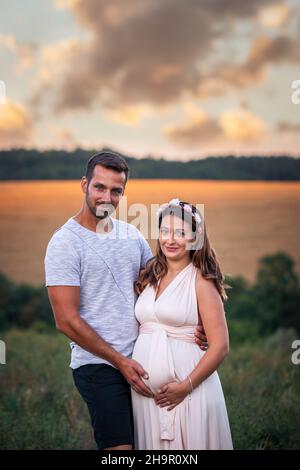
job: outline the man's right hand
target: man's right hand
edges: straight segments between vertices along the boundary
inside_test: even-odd
[[[141,378],[148,379],[148,374],[138,362],[132,359],[124,358],[118,367],[120,371],[135,392],[147,397],[152,398],[154,397],[154,395],[148,386],[147,387]]]

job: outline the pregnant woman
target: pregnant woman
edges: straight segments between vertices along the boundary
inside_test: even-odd
[[[154,393],[154,398],[148,398],[138,394],[132,389],[133,411],[135,435],[135,449],[156,449],[169,450],[232,449],[232,442],[226,407],[221,384],[216,370],[228,353],[228,334],[223,303],[227,298],[223,282],[223,277],[214,251],[210,245],[202,216],[193,205],[175,199],[159,208],[159,238],[155,257],[149,261],[136,282],[136,290],[139,295],[135,309],[136,317],[140,325],[139,335],[135,345],[132,358],[139,362],[148,373],[149,378],[144,380]],[[194,341],[194,329],[198,323],[203,324],[208,339],[209,347],[206,352],[202,351]]]

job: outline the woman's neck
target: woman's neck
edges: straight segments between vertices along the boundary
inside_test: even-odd
[[[191,260],[188,258],[184,258],[186,259],[176,260],[167,260],[168,274],[172,276],[177,274],[190,264]]]

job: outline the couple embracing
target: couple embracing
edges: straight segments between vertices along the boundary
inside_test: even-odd
[[[229,351],[228,334],[223,303],[226,299],[223,276],[215,253],[209,242],[202,214],[190,203],[174,199],[161,206],[158,212],[159,237],[154,258],[146,240],[134,226],[111,217],[111,208],[116,208],[124,193],[129,170],[124,159],[114,152],[102,152],[93,156],[88,162],[85,176],[81,180],[84,202],[80,211],[55,232],[48,245],[45,260],[46,284],[57,328],[71,340],[71,367],[75,385],[88,407],[96,443],[99,449],[123,450],[140,449],[153,450],[232,449],[231,435],[224,397],[217,370]]]

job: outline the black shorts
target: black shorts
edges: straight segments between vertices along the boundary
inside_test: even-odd
[[[130,386],[120,372],[112,366],[105,364],[88,364],[73,370],[74,383],[88,407],[94,432],[94,437],[99,449],[103,449],[120,445],[133,445],[133,422],[131,396]]]

